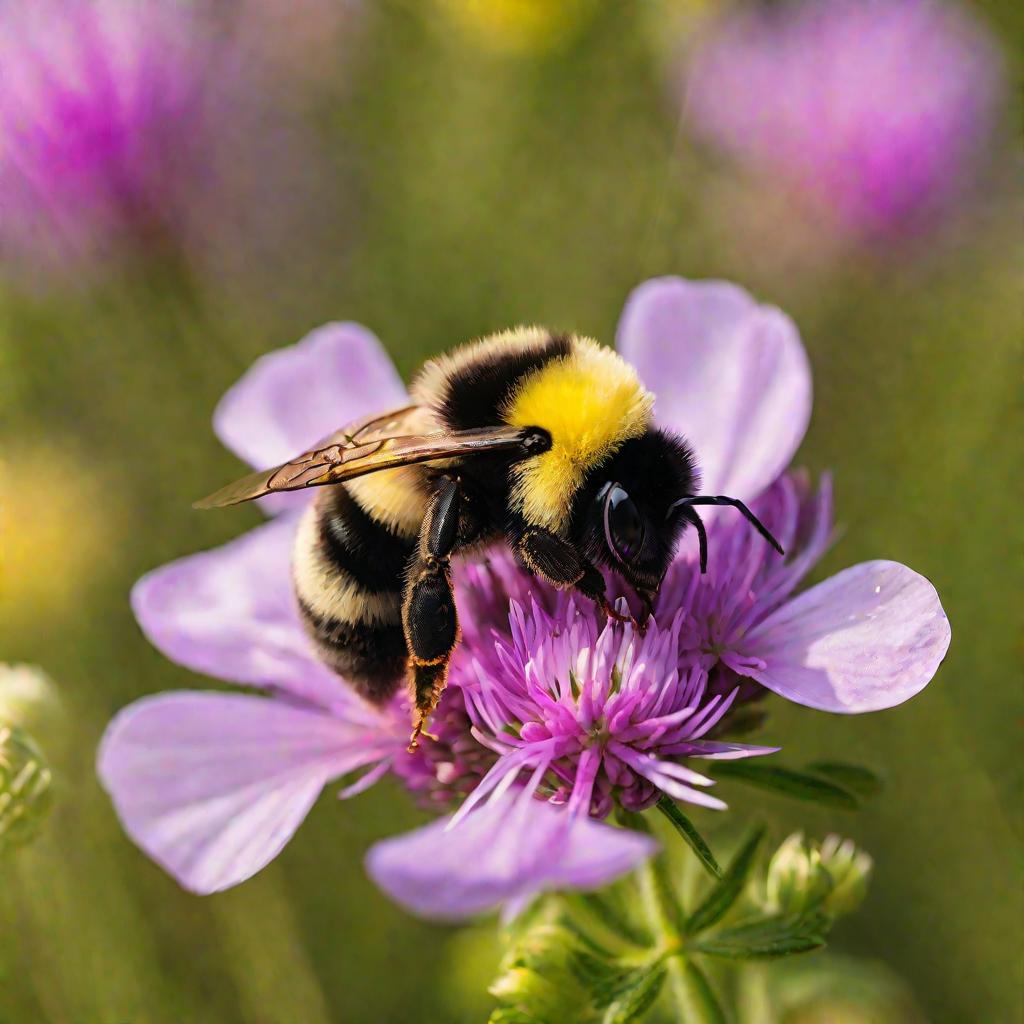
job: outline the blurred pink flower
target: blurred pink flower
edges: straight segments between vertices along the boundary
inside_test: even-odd
[[[189,6],[158,0],[146,3],[76,0],[13,0],[0,11],[0,62],[4,70],[4,87],[0,97],[0,186],[4,195],[2,243],[20,256],[49,256],[61,251],[83,257],[96,255],[120,236],[165,230],[180,213],[184,189],[198,187],[206,170],[207,135],[204,120],[204,78],[217,62],[216,49]]]
[[[999,54],[988,33],[969,12],[935,0],[792,0],[788,3],[741,9],[716,23],[692,51],[688,73],[687,112],[697,133],[758,172],[774,173],[825,207],[849,231],[860,236],[884,236],[925,228],[962,195],[976,173],[998,112],[1002,81]]]
[[[266,251],[319,190],[319,165],[295,120],[280,107],[281,87],[269,69],[271,46],[258,52],[248,44],[245,19],[229,24],[204,5],[165,0],[12,0],[0,7],[0,59],[4,83],[0,98],[0,251],[12,271],[85,273],[116,255],[131,257],[143,250],[214,273],[238,263],[240,249],[250,264]]]

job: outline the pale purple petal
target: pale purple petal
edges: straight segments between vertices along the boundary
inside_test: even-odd
[[[681,752],[690,757],[715,760],[732,760],[750,757],[768,755],[779,752],[782,748],[774,746],[755,745],[731,742],[725,742],[702,740],[692,740],[680,745]]]
[[[658,423],[687,437],[694,446],[702,473],[702,494],[728,494],[748,501],[754,498],[788,466],[806,431],[811,411],[811,372],[796,326],[780,309],[757,304],[742,288],[720,281],[688,281],[674,276],[649,280],[632,291],[623,312],[616,335],[619,350],[658,397],[655,412]]]
[[[571,818],[566,809],[533,799],[515,803],[515,792],[470,814],[460,825],[448,830],[448,819],[439,820],[417,830],[376,844],[367,855],[367,871],[386,893],[409,910],[428,918],[453,920],[491,910],[508,901],[520,902],[541,891],[565,888],[598,888],[633,868],[656,851],[658,845],[648,836],[602,824],[586,817]]]
[[[850,567],[785,604],[756,627],[745,640],[745,651],[764,662],[764,668],[752,668],[749,674],[761,684],[792,701],[817,709],[840,713],[859,713],[893,707],[915,695],[930,681],[945,656],[950,640],[950,627],[934,587],[928,580],[897,562],[873,561]]]
[[[332,432],[360,417],[397,408],[409,403],[406,389],[386,352],[371,331],[355,323],[331,323],[314,330],[296,344],[269,353],[260,358],[223,397],[214,414],[214,429],[225,445],[257,469],[268,468],[292,458]]]
[[[387,747],[373,733],[321,711],[294,707],[271,699],[252,696],[191,692],[178,692],[140,700],[122,711],[109,725],[98,754],[98,773],[128,834],[148,854],[190,891],[205,894],[230,887],[252,876],[276,856],[295,831],[329,780],[384,757]]]
[[[168,658],[195,671],[232,682],[279,689],[326,706],[348,697],[346,684],[316,661],[300,622],[291,587],[290,562],[295,519],[283,518],[264,524],[221,547],[172,562],[144,576],[132,590],[132,605],[138,622],[150,641]]]

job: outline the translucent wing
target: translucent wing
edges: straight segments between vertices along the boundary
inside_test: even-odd
[[[503,451],[528,453],[530,441],[522,429],[505,426],[459,431],[443,430],[431,417],[429,411],[419,406],[408,407],[352,424],[327,437],[315,447],[272,469],[254,472],[194,503],[193,507],[201,509],[229,506],[273,493],[333,484],[390,468],[487,452]]]

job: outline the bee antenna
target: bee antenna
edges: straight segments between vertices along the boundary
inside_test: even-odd
[[[741,500],[727,496],[693,496],[681,499],[673,503],[669,510],[669,514],[679,506],[687,510],[692,510],[693,506],[727,506],[736,508],[754,527],[758,532],[778,553],[784,555],[785,551],[777,540],[758,518]],[[688,515],[688,521],[693,522]]]

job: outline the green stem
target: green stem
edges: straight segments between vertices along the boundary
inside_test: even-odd
[[[667,857],[662,853],[643,863],[635,873],[646,918],[656,940],[663,951],[671,995],[678,1020],[687,1024],[725,1024],[726,1018],[703,972],[685,955],[684,938],[684,924],[686,917],[669,875]],[[625,821],[636,830],[650,834],[651,830],[647,822],[638,815],[630,814]]]
[[[678,912],[670,900],[671,889],[668,881],[663,855],[658,855],[641,865],[637,870],[637,880],[645,913],[650,927],[658,943],[666,953],[665,961],[670,991],[680,1020],[689,1020],[685,1015],[689,1003],[687,996],[680,936],[676,920]]]

